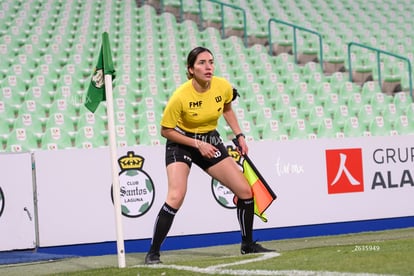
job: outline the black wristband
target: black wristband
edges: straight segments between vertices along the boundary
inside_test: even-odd
[[[245,135],[242,133],[240,133],[235,136],[235,137],[237,140],[241,137],[245,138]]]

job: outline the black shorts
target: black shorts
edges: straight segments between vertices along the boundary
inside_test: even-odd
[[[209,158],[202,156],[198,149],[193,147],[180,144],[167,140],[166,145],[166,153],[165,158],[166,166],[172,163],[177,162],[183,162],[187,164],[190,168],[193,162],[197,165],[202,169],[205,170],[219,162],[229,156],[228,152],[222,141],[221,137],[217,131],[213,131],[205,134],[197,134],[187,133],[183,132],[183,134],[189,137],[203,141],[211,144],[215,146],[218,150],[214,158]]]

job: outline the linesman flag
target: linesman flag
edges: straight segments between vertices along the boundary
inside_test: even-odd
[[[268,221],[264,213],[266,210],[277,197],[255,166],[250,158],[246,154],[242,156],[245,158],[242,165],[243,169],[243,173],[248,182],[252,188],[254,199],[254,213],[264,222]],[[233,143],[239,148],[239,144],[237,139],[233,139]]]
[[[111,75],[113,80],[115,77],[115,71],[112,59],[111,53],[108,33],[104,32],[102,35],[102,43],[98,60],[96,67],[94,70],[89,87],[87,93],[85,103],[85,107],[93,113],[95,112],[101,102],[106,100],[104,75]]]

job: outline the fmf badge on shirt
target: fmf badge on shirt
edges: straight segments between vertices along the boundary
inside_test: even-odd
[[[150,209],[154,201],[155,193],[153,182],[150,176],[146,172],[142,170],[145,159],[141,156],[137,155],[132,151],[128,151],[126,156],[123,156],[118,159],[118,163],[121,169],[119,175],[119,179],[121,203],[121,209],[124,216],[133,218],[142,216]],[[112,194],[112,188],[111,190],[111,196]]]

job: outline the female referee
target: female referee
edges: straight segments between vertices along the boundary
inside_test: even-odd
[[[196,47],[187,56],[187,74],[188,80],[179,87],[172,95],[165,109],[161,122],[161,135],[167,139],[165,158],[168,182],[168,191],[166,200],[156,219],[150,248],[145,258],[145,264],[154,264],[161,263],[160,256],[160,248],[170,229],[175,215],[183,203],[187,188],[187,181],[192,163],[196,164],[208,174],[230,189],[237,197],[237,217],[241,231],[241,253],[244,254],[274,251],[265,248],[253,241],[252,232],[253,232],[254,204],[252,190],[233,158],[229,156],[220,136],[216,129],[219,117],[223,115],[239,142],[241,149],[241,154],[247,154],[248,148],[231,105],[237,93],[226,79],[214,75],[214,60],[212,52],[208,49],[203,47]]]

